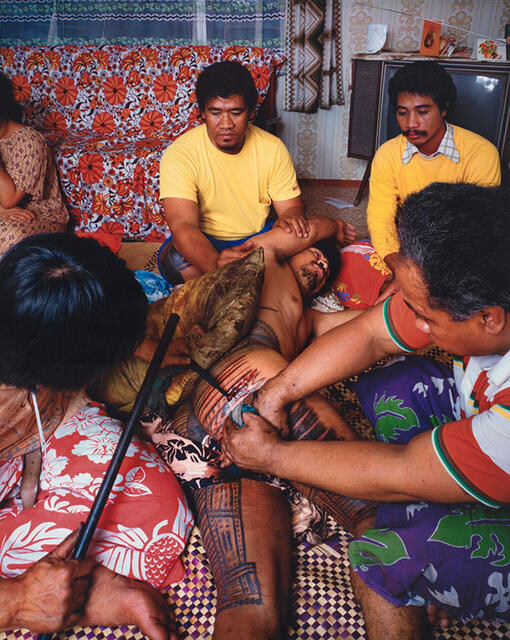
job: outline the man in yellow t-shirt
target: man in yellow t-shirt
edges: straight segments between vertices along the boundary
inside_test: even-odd
[[[238,257],[237,246],[253,236],[270,228],[266,223],[272,204],[277,217],[277,224],[287,231],[306,238],[309,231],[291,158],[284,144],[276,137],[248,123],[254,112],[258,94],[250,71],[239,62],[223,61],[207,67],[199,76],[196,88],[197,99],[204,124],[182,135],[165,150],[160,165],[160,196],[172,237],[162,247],[159,254],[159,269],[171,283],[181,282],[216,268]]]
[[[445,120],[448,110],[452,108],[458,95],[452,77],[435,61],[419,61],[398,70],[389,82],[389,96],[402,134],[381,145],[374,157],[371,172],[367,221],[371,240],[376,250],[393,272],[399,245],[395,223],[395,217],[398,204],[404,201],[410,194],[421,190],[433,182],[470,183],[486,186],[498,186],[501,179],[500,161],[497,149],[486,139],[471,131],[449,124]],[[386,289],[381,299],[394,293],[397,288],[393,282]]]

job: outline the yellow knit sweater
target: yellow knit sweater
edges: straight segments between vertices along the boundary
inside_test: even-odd
[[[486,139],[471,131],[454,126],[454,140],[461,159],[457,164],[442,154],[434,158],[425,158],[416,152],[408,164],[402,164],[402,157],[407,140],[402,134],[381,145],[374,157],[371,171],[369,200],[367,212],[368,227],[372,243],[381,257],[397,251],[399,246],[395,223],[395,214],[399,202],[403,202],[408,195],[424,188],[434,182],[447,182],[452,183],[463,182],[489,186],[499,185],[501,178],[500,161],[497,149]]]

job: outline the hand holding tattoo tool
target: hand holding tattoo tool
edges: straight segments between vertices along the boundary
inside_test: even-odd
[[[228,401],[232,400],[230,394],[224,390],[217,380],[206,370],[193,360],[191,360],[190,365],[192,370],[202,377],[206,382],[221,393]],[[245,426],[242,416],[245,413],[252,413],[259,415],[257,409],[246,403],[240,403],[228,412],[230,418],[237,426],[241,427]]]
[[[71,557],[76,559],[84,558],[112,488],[122,462],[133,437],[135,428],[160,368],[164,356],[171,341],[180,317],[176,314],[171,314],[139,390],[134,403],[130,417],[123,430],[120,438],[86,521],[81,530]],[[54,633],[46,633],[38,635],[38,640],[50,640]]]

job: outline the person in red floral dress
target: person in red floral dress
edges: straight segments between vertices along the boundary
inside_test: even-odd
[[[176,640],[164,598],[158,589],[182,579],[184,573],[179,558],[193,524],[192,515],[178,481],[151,445],[135,436],[130,444],[85,559],[69,559],[80,524],[85,521],[122,432],[122,424],[108,415],[103,406],[90,400],[85,389],[93,379],[132,353],[144,337],[147,304],[144,292],[123,261],[93,240],[62,232],[34,235],[19,242],[0,261],[0,532],[0,631],[23,627],[34,633],[54,632],[76,625],[137,625],[152,640]],[[180,363],[186,352],[179,340],[172,342],[163,363]],[[146,345],[136,353],[150,357],[155,345]]]

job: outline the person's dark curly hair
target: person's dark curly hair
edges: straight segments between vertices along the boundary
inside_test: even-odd
[[[220,97],[226,99],[236,95],[242,95],[249,111],[252,112],[257,104],[258,94],[253,78],[249,70],[239,62],[233,61],[223,61],[214,63],[203,70],[198,77],[195,92],[200,111],[203,113],[207,103],[210,99]]]
[[[35,390],[40,384],[58,390],[82,388],[97,376],[129,356],[144,337],[147,303],[143,290],[123,261],[93,239],[80,238],[68,233],[37,234],[24,239],[8,251],[0,262],[0,381],[8,385]]]
[[[397,228],[401,245],[400,252],[401,257],[408,258],[419,267],[429,290],[429,303],[431,307],[444,310],[455,320],[462,321],[489,306],[498,306],[510,313],[510,210],[508,187],[485,187],[469,184],[433,183],[421,191],[409,196],[399,208],[397,214]]]
[[[390,80],[388,90],[390,102],[395,111],[399,94],[406,93],[431,96],[441,111],[447,112],[453,108],[457,97],[457,91],[452,78],[446,70],[434,61],[417,61],[399,69]]]
[[[5,74],[0,73],[0,120],[5,121],[9,120],[21,123],[22,121],[22,109],[20,104],[16,101],[12,87],[11,81],[9,79]]]

